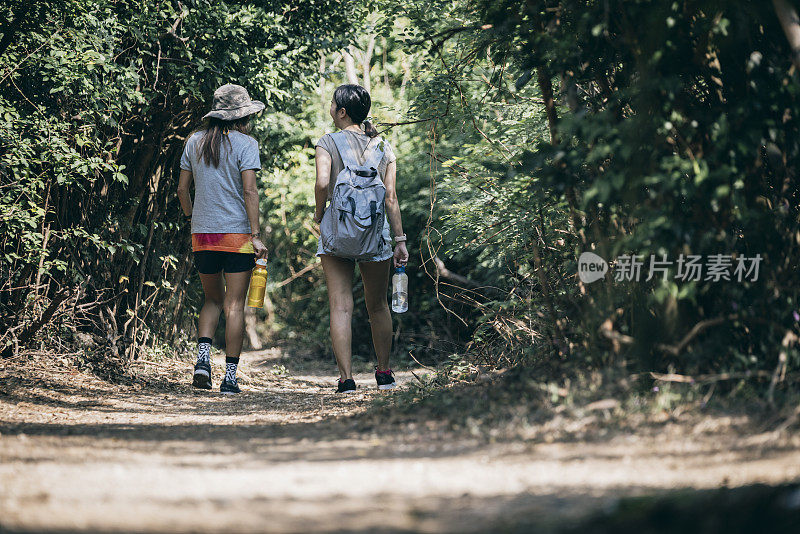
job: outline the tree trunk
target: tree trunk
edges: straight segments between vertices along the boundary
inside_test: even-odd
[[[387,90],[390,90],[390,83],[388,70],[387,65],[388,65],[387,54],[388,45],[387,41],[384,36],[382,39],[382,63],[384,79],[384,84]]]
[[[245,306],[245,331],[250,347],[254,350],[261,350],[263,346],[257,331],[258,318],[255,309],[249,306]]]
[[[352,44],[346,49],[341,50],[342,55],[345,66],[345,70],[346,76],[348,83],[353,84],[358,84],[358,78],[356,72],[354,59],[349,50],[352,50]]]
[[[559,142],[557,127],[558,116],[555,108],[552,81],[548,72],[542,67],[537,70],[537,78],[541,94],[544,102],[552,144],[556,146]],[[586,239],[578,213],[577,206],[577,196],[572,184],[565,189],[565,195],[570,211],[570,217],[573,227],[573,231],[581,240],[584,245],[586,244]]]
[[[319,54],[320,58],[318,71],[319,75],[319,81],[317,91],[320,98],[323,109],[325,107],[326,99],[326,94],[325,88],[326,82],[324,73],[326,68],[326,58],[324,52],[320,51]]]
[[[407,84],[410,80],[412,75],[410,67],[407,56],[401,52],[401,65],[404,73],[403,78],[401,84],[399,95],[399,99],[401,102],[404,98]]]
[[[552,81],[547,71],[540,67],[537,71],[537,80],[545,107],[548,124],[551,140],[551,144],[555,145],[558,144],[557,123],[558,118],[554,102]]]
[[[785,0],[773,0],[773,4],[776,14],[785,33],[791,49],[791,58],[796,68],[800,71],[800,18],[795,8]]]
[[[369,40],[366,51],[364,52],[362,60],[363,86],[368,92],[371,92],[371,78],[370,74],[371,68],[371,62],[374,50],[376,38],[372,35]]]

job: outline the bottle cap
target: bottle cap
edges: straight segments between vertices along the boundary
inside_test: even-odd
[[[260,258],[262,259],[258,259],[256,262],[257,265],[266,266],[267,264],[267,263],[266,259]]]
[[[395,272],[398,273],[405,273],[406,271],[406,270],[405,266],[398,266],[400,267],[396,267]]]

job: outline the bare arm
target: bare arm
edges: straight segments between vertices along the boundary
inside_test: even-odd
[[[262,258],[266,255],[267,251],[260,238],[259,203],[259,196],[256,181],[256,174],[254,170],[244,170],[241,174],[242,179],[245,208],[250,223],[251,231],[251,239],[257,257]]]
[[[177,192],[180,204],[183,210],[184,214],[188,217],[192,215],[193,208],[192,201],[189,190],[190,184],[193,178],[192,172],[187,170],[182,169],[180,174]]]
[[[315,200],[316,205],[314,219],[318,223],[321,221],[327,201],[328,191],[330,180],[332,161],[330,154],[324,149],[320,147],[316,147],[315,157],[316,167]]]
[[[399,236],[404,234],[402,226],[402,218],[396,191],[396,162],[392,161],[387,165],[384,180],[384,185],[386,189],[385,204],[388,218],[391,229],[394,236]],[[394,258],[394,264],[396,267],[407,263],[409,256],[405,242],[399,242],[395,245]]]
[[[243,191],[245,204],[245,208],[251,228],[251,233],[256,233],[260,231],[259,210],[259,197],[256,182],[256,175],[254,170],[243,170],[241,174],[243,186]]]
[[[388,218],[393,235],[398,236],[403,234],[401,214],[398,200],[396,192],[396,162],[392,161],[387,165],[384,180],[384,184],[386,189],[385,202]]]

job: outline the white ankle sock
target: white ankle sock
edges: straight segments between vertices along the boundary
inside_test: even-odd
[[[227,381],[236,382],[236,378],[237,364],[235,363],[226,363],[226,367],[225,380]]]
[[[198,354],[197,363],[205,363],[210,364],[211,356],[211,344],[207,342],[198,342]]]

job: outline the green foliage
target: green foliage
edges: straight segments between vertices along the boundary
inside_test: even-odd
[[[791,53],[771,5],[747,2],[735,6],[719,2],[593,2],[570,1],[441,3],[424,13],[416,2],[388,2],[387,13],[409,19],[411,50],[425,49],[411,112],[436,124],[436,193],[442,209],[442,227],[432,248],[449,252],[448,269],[469,274],[475,286],[449,295],[481,312],[466,319],[475,329],[471,352],[489,361],[565,358],[580,364],[628,363],[647,369],[665,369],[673,364],[683,372],[774,368],[782,351],[790,369],[800,364],[793,346],[797,328],[796,258],[798,229],[796,166],[798,159],[798,76],[791,69]],[[674,264],[668,279],[624,283],[607,280],[584,286],[577,281],[577,256],[589,249],[610,261],[623,254],[665,255],[675,263],[680,254],[745,256],[763,258],[757,281],[676,281]],[[548,125],[546,95],[551,88],[555,99]]]
[[[197,126],[215,88],[228,81],[245,85],[254,96],[279,109],[308,83],[318,51],[336,47],[346,38],[367,7],[339,1],[288,4],[281,2],[163,2],[157,3],[62,0],[39,4],[13,3],[3,9],[8,21],[0,30],[8,47],[0,51],[0,177],[0,230],[3,236],[0,297],[1,349],[16,343],[28,343],[44,321],[63,321],[71,332],[90,331],[102,336],[111,352],[133,357],[137,348],[160,336],[173,337],[194,322],[190,311],[199,301],[197,280],[193,280],[188,235],[176,198],[177,164],[186,136]],[[32,9],[39,16],[35,25],[26,21]],[[44,314],[51,302],[57,303],[49,317]]]
[[[314,142],[333,126],[327,112],[333,87],[348,80],[340,50],[352,44],[361,83],[371,82],[374,116],[398,155],[398,191],[410,248],[411,310],[397,319],[396,357],[407,352],[444,365],[449,380],[469,376],[478,365],[500,366],[546,362],[606,367],[616,365],[691,373],[776,370],[776,378],[799,368],[796,256],[800,235],[796,173],[800,154],[798,81],[786,39],[769,3],[542,0],[534,2],[385,0],[381,2],[164,2],[154,5],[126,2],[62,0],[45,3],[10,2],[0,44],[0,230],[3,238],[0,297],[1,343],[31,342],[32,330],[43,319],[63,322],[67,331],[101,333],[112,353],[191,331],[200,296],[185,227],[175,195],[177,162],[185,137],[197,126],[215,88],[225,82],[240,83],[269,106],[253,125],[262,148],[262,211],[271,257],[267,332],[272,341],[291,339],[327,352],[327,296],[317,258],[313,212]],[[667,256],[674,263],[680,255],[763,257],[758,280],[682,281],[670,275],[637,282],[578,282],[577,258],[588,250],[610,261],[624,254]],[[368,329],[355,329],[355,353],[371,353]],[[367,325],[362,293],[357,283],[355,323]]]

